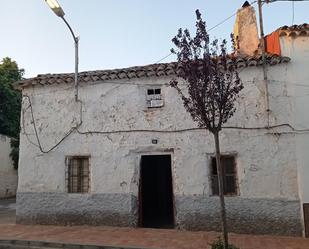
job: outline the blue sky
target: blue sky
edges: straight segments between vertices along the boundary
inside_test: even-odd
[[[176,33],[179,27],[187,27],[194,33],[195,9],[200,9],[209,29],[234,13],[243,4],[244,0],[112,0],[58,0],[66,14],[66,18],[80,38],[80,71],[127,67],[154,63],[168,54],[172,46],[171,39]],[[48,7],[44,0],[0,0],[0,20],[1,28],[0,51],[0,58],[8,56],[16,60],[20,67],[26,70],[26,77],[32,77],[44,73],[74,72],[74,51],[73,40],[69,31],[62,21]],[[264,28],[266,34],[281,26],[292,24],[292,2],[278,2],[263,5],[264,17]],[[296,2],[294,6],[294,24],[309,23],[309,2]],[[210,32],[211,37],[228,38],[233,29],[235,16]],[[172,55],[163,61],[164,63],[175,59]]]

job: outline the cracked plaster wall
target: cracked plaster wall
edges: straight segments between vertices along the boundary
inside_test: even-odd
[[[26,97],[23,102],[24,124],[21,135],[20,183],[19,192],[63,192],[65,188],[64,164],[66,155],[90,155],[91,179],[91,192],[118,193],[130,193],[131,180],[136,170],[136,159],[141,154],[134,151],[154,152],[172,148],[173,152],[176,194],[209,194],[207,177],[208,173],[207,160],[214,151],[212,135],[202,130],[172,133],[156,132],[143,132],[82,135],[74,132],[55,149],[49,153],[43,154],[31,143],[37,144]],[[196,127],[183,107],[180,99],[175,90],[166,85],[171,78],[134,80],[129,84],[119,82],[98,84],[80,85],[80,98],[83,102],[82,115],[83,122],[79,130],[83,132],[90,131],[112,131],[149,129],[162,131],[183,129]],[[237,159],[241,195],[245,197],[261,197],[297,199],[297,175],[294,145],[294,134],[275,135],[267,134],[263,131],[247,130],[224,130],[221,134],[221,149],[223,153],[236,153]],[[80,104],[74,102],[72,89],[65,85],[26,88],[23,93],[29,95],[32,101],[34,116],[42,146],[46,150],[50,148],[62,138],[80,119],[79,112]],[[264,98],[264,87],[260,68],[250,68],[241,73],[245,87],[238,101],[238,111],[226,126],[257,127],[265,126],[266,120]],[[147,109],[145,98],[146,86],[161,85],[165,103],[163,108]],[[273,119],[280,123],[288,123],[291,115],[289,98],[282,98],[285,106],[273,106],[276,111]],[[286,65],[273,67],[269,70],[285,70]],[[270,182],[257,188],[253,187],[260,181],[266,181]],[[158,145],[151,144],[151,139],[158,139]],[[282,88],[282,84],[276,84],[275,88]],[[194,170],[200,174],[188,174]],[[280,94],[282,89],[274,89]],[[28,134],[29,142],[24,133]]]
[[[288,71],[286,71],[284,76],[285,81],[290,82],[291,89],[287,89],[287,95],[290,96],[292,104],[295,106],[294,117],[294,126],[300,129],[309,129],[309,116],[308,112],[309,100],[309,73],[308,69],[309,61],[309,36],[301,36],[297,37],[281,37],[280,40],[282,55],[291,57],[291,64]],[[296,153],[298,170],[299,186],[300,197],[303,203],[309,203],[309,169],[308,165],[309,159],[309,155],[308,151],[309,145],[309,133],[302,133],[297,135],[296,136]]]
[[[63,194],[65,190],[65,155],[90,155],[90,194],[124,194],[138,198],[139,163],[141,154],[156,154],[167,153],[172,155],[173,187],[175,198],[190,197],[211,198],[210,179],[209,180],[210,159],[214,152],[214,144],[212,135],[203,130],[166,133],[162,131],[178,130],[196,127],[188,113],[184,110],[181,100],[174,89],[168,86],[171,77],[152,78],[87,84],[80,85],[79,93],[82,104],[82,125],[78,128],[82,132],[93,131],[158,130],[163,132],[117,132],[109,134],[79,134],[75,131],[50,153],[42,154],[35,144],[37,143],[32,124],[28,100],[24,98],[20,149],[19,182],[18,191],[21,196],[28,193],[46,193]],[[299,203],[297,165],[294,134],[279,134],[289,130],[286,126],[273,130],[224,130],[220,133],[222,154],[236,154],[239,200],[268,200]],[[70,129],[80,121],[80,102],[75,104],[72,85],[30,86],[22,91],[31,98],[35,120],[42,146],[46,151],[59,141]],[[267,125],[265,99],[265,85],[263,81],[262,67],[242,69],[240,74],[245,87],[238,100],[236,115],[225,125],[241,127],[263,127]],[[269,124],[290,123],[294,118],[295,104],[287,94],[294,91],[286,75],[292,63],[268,67],[271,112]],[[155,86],[161,86],[165,107],[152,109],[146,108],[146,89]],[[27,208],[22,201],[17,208],[20,220],[27,215]],[[299,224],[300,213],[296,211],[293,219]],[[280,212],[289,212],[289,208],[282,208]],[[181,214],[182,210],[176,206],[176,213]],[[152,139],[157,139],[159,144],[152,144]],[[285,219],[283,214],[279,219]],[[181,221],[184,217],[176,218]]]

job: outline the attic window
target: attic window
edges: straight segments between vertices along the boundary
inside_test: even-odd
[[[161,93],[161,88],[150,88],[148,89],[147,90],[147,94],[146,99],[147,107],[150,108],[157,108],[162,107],[164,103],[163,104],[163,99]]]

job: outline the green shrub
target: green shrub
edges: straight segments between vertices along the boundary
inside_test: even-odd
[[[224,249],[224,245],[223,241],[220,237],[216,240],[214,241],[209,245],[211,245],[211,249]],[[228,249],[241,249],[235,246],[236,245],[229,244]]]
[[[11,147],[10,157],[12,158],[14,167],[16,169],[18,169],[19,152],[19,138],[17,139],[11,138],[11,143],[10,141]]]

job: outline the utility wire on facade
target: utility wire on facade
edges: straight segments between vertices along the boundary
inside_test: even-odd
[[[29,96],[23,95],[28,99],[30,112],[31,112],[31,123],[33,124],[34,132],[37,141],[37,145],[29,139],[28,134],[25,130],[24,119],[22,122],[24,133],[28,141],[32,144],[39,148],[42,153],[48,153],[54,149],[62,143],[68,136],[75,131],[80,134],[103,134],[107,135],[109,134],[130,133],[143,132],[148,133],[146,132],[157,133],[174,133],[191,131],[198,130],[205,130],[202,128],[192,128],[169,130],[148,130],[144,129],[128,130],[103,131],[80,131],[79,128],[83,122],[82,117],[82,104],[81,102],[80,121],[75,127],[71,127],[69,131],[54,145],[50,149],[46,150],[43,149],[37,130],[31,100]],[[291,131],[284,131],[276,132],[281,134],[298,133],[309,132],[309,129],[295,129],[292,125],[288,124],[281,124],[277,125],[264,127],[243,127],[231,126],[221,127],[224,129],[249,130],[267,130],[282,127],[288,127]],[[234,14],[226,18],[214,26],[207,30],[208,31],[212,30],[224,23],[231,18],[235,16],[237,13],[236,11]],[[268,3],[280,1],[292,1],[290,0],[269,0],[267,1],[261,1],[264,3]],[[172,53],[168,54],[161,59],[155,63],[158,63],[172,55]],[[122,82],[118,85],[125,84],[135,84],[130,82]],[[252,5],[258,1],[254,1],[250,3]],[[294,0],[297,1],[307,1],[305,0]],[[113,82],[105,82],[108,83],[115,83]],[[268,132],[267,134],[273,134]]]
[[[80,117],[80,122],[75,126],[70,128],[70,129],[56,144],[52,146],[47,150],[43,148],[37,130],[37,126],[35,120],[35,116],[33,111],[31,99],[27,94],[22,96],[28,99],[29,104],[29,108],[31,113],[31,122],[33,126],[34,130],[34,134],[37,140],[37,144],[32,141],[29,137],[29,135],[26,131],[24,121],[24,115],[22,115],[22,122],[24,134],[29,142],[30,143],[39,148],[40,151],[44,154],[49,153],[57,147],[68,137],[75,131],[80,134],[86,135],[97,134],[107,135],[111,134],[134,133],[179,133],[191,131],[204,131],[204,128],[200,128],[196,127],[180,129],[170,130],[161,130],[145,129],[125,130],[103,131],[83,131],[79,130],[79,128],[83,122],[82,117],[82,106],[81,104]],[[287,131],[271,132],[264,133],[264,135],[271,134],[280,134],[301,133],[305,133],[309,132],[309,129],[295,129],[292,125],[287,123],[266,127],[248,127],[228,126],[222,127],[223,129],[238,130],[266,130],[284,127],[287,127],[291,130]]]

